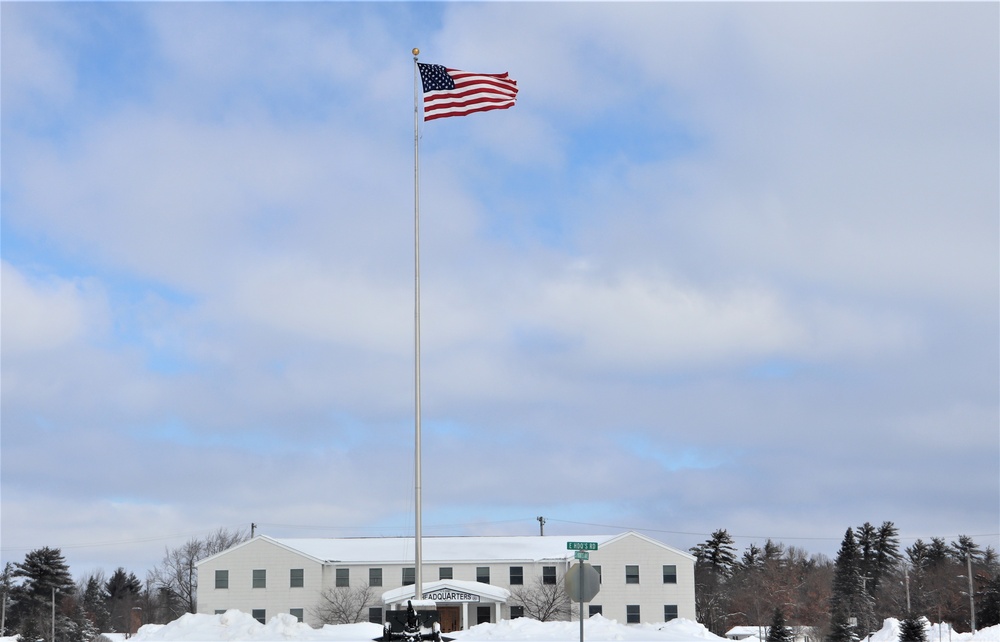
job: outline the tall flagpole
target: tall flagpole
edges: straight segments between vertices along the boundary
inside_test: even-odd
[[[415,301],[415,312],[414,316],[415,330],[415,502],[415,580],[414,599],[423,600],[422,583],[422,516],[421,439],[420,336],[420,253],[419,230],[419,147],[418,62],[419,48],[413,48],[414,72],[414,217]]]

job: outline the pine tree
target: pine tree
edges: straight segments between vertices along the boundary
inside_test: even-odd
[[[714,633],[722,636],[727,628],[724,615],[727,611],[728,596],[726,583],[732,575],[737,563],[736,551],[731,537],[724,528],[714,532],[709,540],[690,549],[695,558],[696,606],[698,620]]]
[[[858,638],[845,612],[840,610],[834,610],[832,614],[828,642],[857,642]]]
[[[107,604],[110,615],[110,630],[118,632],[130,632],[131,623],[130,621],[132,608],[137,604],[142,588],[141,584],[134,573],[126,573],[125,568],[119,567],[106,583],[104,588],[107,596]]]
[[[64,598],[73,594],[75,587],[67,565],[59,549],[44,547],[27,553],[24,563],[16,563],[13,577],[22,577],[26,580],[13,591],[13,604],[10,627],[24,639],[32,640],[45,639],[51,641],[51,611],[53,597],[57,607]],[[57,620],[58,630],[64,630],[61,617]]]
[[[978,603],[977,618],[977,624],[981,629],[1000,624],[1000,573],[992,578],[992,580],[985,585]]]
[[[776,608],[774,612],[766,638],[766,642],[793,642],[794,638],[794,634],[792,630],[786,626],[784,614],[780,608]]]
[[[927,637],[923,618],[915,615],[911,611],[900,623],[899,642],[927,642]]]
[[[848,528],[835,562],[835,571],[832,585],[831,604],[831,614],[849,621],[854,618],[859,632],[866,635],[874,629],[875,622],[873,601],[866,590],[862,571],[860,550],[852,528]]]
[[[87,615],[98,631],[102,632],[106,631],[110,632],[110,614],[107,607],[107,602],[108,596],[104,589],[101,581],[95,576],[91,576],[87,581],[83,592],[82,607]]]

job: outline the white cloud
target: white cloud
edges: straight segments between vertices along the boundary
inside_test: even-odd
[[[29,277],[4,260],[0,265],[0,277],[2,281],[3,302],[2,309],[3,353],[8,357],[58,349],[88,337],[90,333],[103,331],[109,314],[103,291],[94,281],[85,279],[37,278]]]
[[[2,57],[6,60],[17,60],[17,64],[4,64],[3,110],[29,116],[31,109],[41,103],[48,108],[66,106],[72,97],[76,82],[76,77],[69,60],[59,54],[57,43],[73,36],[76,31],[71,21],[67,20],[56,11],[45,11],[44,20],[37,20],[37,14],[30,16],[16,5],[3,5],[3,20]]]

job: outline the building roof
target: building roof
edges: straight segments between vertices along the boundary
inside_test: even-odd
[[[595,542],[601,548],[625,537],[637,537],[693,560],[690,554],[634,532],[630,531],[614,535],[536,536],[496,536],[422,537],[422,557],[425,564],[481,562],[485,559],[501,563],[510,562],[568,561],[573,559],[574,551],[567,550],[567,543],[572,541]],[[415,558],[414,537],[308,538],[275,538],[262,535],[197,562],[197,566],[258,540],[264,540],[293,552],[310,558],[319,563],[362,564],[376,561],[387,564],[400,564],[413,563]]]
[[[598,546],[618,537],[617,535],[588,535],[584,536],[519,536],[507,537],[485,536],[443,537],[422,537],[422,556],[425,563],[448,562],[452,563],[480,561],[484,560],[517,561],[565,560],[574,557],[574,552],[567,549],[567,542],[572,541],[598,542]],[[413,562],[415,557],[415,546],[413,537],[387,537],[383,538],[348,538],[274,539],[279,544],[325,562],[362,563],[378,560],[387,563],[400,563]]]

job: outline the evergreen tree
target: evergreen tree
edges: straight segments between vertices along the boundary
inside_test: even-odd
[[[774,612],[766,638],[766,642],[793,642],[794,638],[794,633],[790,628],[786,626],[784,614],[780,608],[776,608]]]
[[[725,615],[728,610],[727,605],[728,601],[727,582],[737,565],[736,551],[731,537],[724,528],[714,532],[709,540],[690,549],[695,558],[696,606],[698,621],[718,635],[723,635],[727,629]]]
[[[937,537],[933,537],[927,551],[927,558],[931,568],[940,566],[947,562],[950,557],[951,551],[943,538]]]
[[[899,550],[898,530],[892,522],[883,522],[879,529],[867,522],[858,529],[859,560],[861,577],[867,592],[874,604],[876,622],[894,613],[899,612],[890,595],[886,595],[883,586],[886,578],[892,575],[902,557]]]
[[[724,528],[714,532],[709,540],[692,548],[691,552],[696,558],[696,562],[710,569],[722,577],[731,577],[737,560],[733,539]]]
[[[975,563],[981,560],[983,556],[983,552],[970,536],[960,535],[958,542],[951,542],[949,552],[955,561],[963,564],[966,563],[967,558],[971,558],[972,562]]]
[[[14,567],[11,562],[7,562],[0,576],[0,612],[2,612],[2,616],[0,616],[0,637],[8,636],[7,629],[7,608],[9,604],[10,596],[13,591],[13,577]]]
[[[53,598],[57,607],[62,599],[73,594],[75,587],[67,565],[59,549],[44,547],[27,553],[24,563],[17,563],[11,576],[24,578],[24,582],[13,591],[13,602],[11,612],[11,628],[25,639],[32,640],[45,639],[51,642],[51,612]],[[64,629],[60,618],[57,622],[57,631]]]
[[[105,585],[104,589],[107,596],[108,611],[110,615],[110,631],[131,633],[131,610],[138,602],[142,588],[141,584],[134,573],[126,573],[125,568],[119,567]]]
[[[927,642],[927,637],[924,622],[924,618],[916,616],[911,611],[900,623],[899,638],[899,642]]]
[[[861,553],[852,528],[848,528],[837,556],[831,594],[831,614],[849,621],[854,617],[859,635],[865,635],[874,630],[875,622],[873,602],[866,590],[862,570]]]
[[[996,574],[984,587],[978,603],[977,616],[977,624],[981,629],[1000,624],[1000,574]]]
[[[99,632],[110,632],[110,614],[107,607],[108,596],[104,589],[103,584],[97,576],[93,575],[87,579],[82,598],[82,606],[88,618]]]
[[[746,570],[752,569],[758,567],[763,561],[763,551],[752,542],[744,552],[739,563],[742,568]]]
[[[845,612],[841,610],[834,610],[832,614],[830,626],[830,632],[828,638],[828,642],[857,642],[858,638],[855,632],[855,628],[851,624]]]

